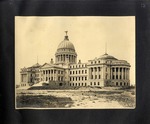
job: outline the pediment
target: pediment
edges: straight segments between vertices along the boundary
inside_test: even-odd
[[[53,66],[53,65],[46,63],[42,65],[41,68],[41,69],[48,68],[52,68]]]

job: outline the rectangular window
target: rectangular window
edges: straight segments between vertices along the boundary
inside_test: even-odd
[[[92,82],[89,84],[92,85]]]
[[[84,72],[84,70],[82,70],[82,75]]]
[[[95,75],[95,79],[97,79],[97,75]]]
[[[71,70],[70,73],[71,74],[72,74]]]
[[[114,80],[114,76],[113,74],[113,78]]]
[[[85,73],[87,73],[87,70],[85,70]]]
[[[101,75],[99,75],[99,80],[101,77]]]
[[[116,79],[118,79],[118,75],[116,75]]]
[[[87,77],[85,77],[85,80],[87,80]]]
[[[91,79],[93,79],[93,75],[91,75]]]
[[[83,82],[83,78],[82,76],[82,80]]]
[[[80,75],[80,71],[79,69],[79,73]]]

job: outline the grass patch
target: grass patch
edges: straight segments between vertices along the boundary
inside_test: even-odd
[[[59,98],[61,97],[49,96],[39,95],[35,96],[29,95],[24,95],[20,96],[17,96],[16,101],[17,99],[17,106],[18,108],[23,107],[32,107],[36,108],[34,107],[39,108],[51,108],[62,107],[66,107],[67,104],[72,105],[70,104],[74,104],[73,103],[72,99],[68,97],[66,98],[67,97],[63,97]]]

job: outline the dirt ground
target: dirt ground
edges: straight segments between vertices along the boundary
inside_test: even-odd
[[[34,90],[20,89],[16,90],[16,107],[19,108],[45,108],[49,109],[54,108],[59,108],[84,109],[114,109],[127,108],[131,109],[135,108],[135,89],[125,89],[110,87],[99,89],[101,88],[91,88],[93,87],[88,88],[82,87],[77,90]]]

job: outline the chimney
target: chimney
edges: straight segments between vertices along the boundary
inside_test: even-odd
[[[78,64],[81,64],[81,60],[79,60]]]
[[[50,64],[54,64],[54,62],[52,58],[51,59]]]

